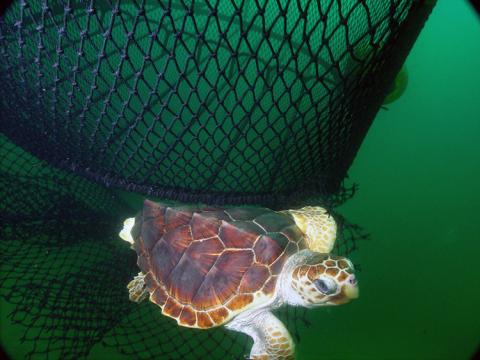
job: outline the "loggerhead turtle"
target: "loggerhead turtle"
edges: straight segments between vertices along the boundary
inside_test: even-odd
[[[136,218],[128,218],[119,237],[131,243],[138,256],[138,265],[141,271],[128,285],[130,300],[138,302],[149,296],[150,301],[160,306],[163,314],[175,319],[180,326],[204,329],[224,325],[229,329],[242,332],[252,337],[254,342],[250,355],[250,359],[294,359],[294,344],[285,326],[270,311],[284,304],[311,308],[317,306],[343,304],[358,296],[357,284],[352,263],[348,259],[330,255],[336,236],[336,222],[322,207],[305,207],[297,210],[275,211],[266,208],[242,207],[223,209],[211,208],[173,207],[145,200],[143,210]]]

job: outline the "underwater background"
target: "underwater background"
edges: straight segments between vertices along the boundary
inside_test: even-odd
[[[309,327],[302,328],[297,346],[297,359],[470,359],[480,343],[480,205],[480,20],[465,1],[439,0],[406,62],[408,85],[404,94],[379,112],[349,172],[350,179],[361,187],[357,194],[341,208],[342,213],[353,222],[359,224],[370,233],[370,239],[361,242],[351,258],[362,267],[359,276],[361,298],[347,305],[308,312]],[[27,351],[20,341],[23,328],[11,324],[7,316],[13,307],[1,300],[1,343],[6,352],[14,359],[22,359]],[[98,344],[88,356],[92,359],[128,359],[115,351]],[[132,203],[140,205],[138,198],[132,196]],[[162,335],[152,331],[152,337]]]

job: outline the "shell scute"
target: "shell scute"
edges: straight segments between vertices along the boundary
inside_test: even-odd
[[[159,288],[157,283],[153,277],[151,272],[148,272],[145,276],[144,281],[146,286],[149,291],[149,292],[153,292],[155,289]]]
[[[256,261],[260,263],[265,265],[269,265],[273,263],[280,255],[284,249],[273,239],[269,236],[263,234],[255,243],[254,248],[256,259]]]
[[[206,275],[213,265],[218,258],[218,256],[222,254],[224,247],[220,240],[217,238],[211,238],[206,240],[195,242],[190,245],[185,254],[185,257],[191,258],[191,267],[188,271],[193,271],[201,273],[202,275]]]
[[[209,328],[213,326],[214,324],[207,313],[200,311],[198,311],[197,314],[197,323],[199,328]]]
[[[222,221],[211,218],[206,218],[195,212],[191,220],[191,232],[194,240],[204,239],[214,237],[218,235],[220,226]]]
[[[223,249],[223,246],[217,238],[212,238],[204,241],[196,242],[191,244],[172,271],[169,277],[165,282],[173,296],[184,303],[190,303],[204,281],[207,274],[217,260]]]
[[[184,306],[183,309],[180,314],[179,319],[179,324],[187,326],[194,326],[197,320],[196,316],[196,312],[190,307],[188,306]]]
[[[174,318],[177,318],[180,314],[182,310],[182,306],[171,297],[169,297],[166,302],[163,308],[163,313]]]
[[[168,207],[165,212],[164,218],[165,220],[165,232],[175,229],[183,225],[188,225],[193,215],[193,212],[189,211],[179,208],[174,208]]]
[[[233,220],[238,221],[251,221],[257,217],[271,211],[271,210],[265,208],[257,207],[240,207],[236,208],[226,209],[225,211]]]
[[[288,258],[287,256],[279,256],[270,267],[270,272],[271,270],[272,275],[276,275],[280,274],[281,270],[282,270],[285,263]]]
[[[211,319],[215,322],[216,325],[220,325],[224,323],[224,322],[227,318],[229,313],[228,312],[224,307],[220,307],[220,308],[213,310],[209,311],[208,314],[209,314]]]
[[[245,232],[259,235],[264,234],[266,233],[264,229],[259,225],[251,221],[235,221],[231,223],[237,228],[244,231]]]
[[[282,230],[282,234],[286,236],[290,241],[295,242],[300,242],[301,238],[302,240],[304,236],[300,229],[295,225],[293,225],[288,227],[287,227]]]
[[[168,245],[174,250],[172,251],[182,254],[190,244],[193,240],[191,234],[190,227],[186,225],[183,225],[165,233],[160,241],[164,241]]]
[[[198,212],[201,213],[201,216],[207,219],[212,219],[218,221],[230,221],[231,219],[228,215],[224,210],[219,210],[209,211],[202,210]]]
[[[263,292],[268,295],[272,295],[274,293],[276,285],[277,280],[277,276],[272,276],[267,282],[263,288]]]
[[[290,216],[283,214],[270,211],[259,216],[255,218],[255,222],[264,228],[268,232],[279,232],[286,228],[287,228],[295,224],[294,220]]]
[[[143,241],[143,245],[145,249],[150,250],[154,247],[157,242],[161,239],[164,233],[164,224],[156,220],[158,219],[150,219],[143,222],[141,232],[141,236]]]
[[[202,284],[197,291],[191,302],[194,307],[201,310],[208,310],[222,304],[221,301],[217,295],[215,290],[216,286],[216,274],[218,270],[213,268],[209,273],[204,279]]]
[[[295,253],[297,253],[300,249],[299,243],[295,242],[289,242],[286,246],[284,251],[287,256],[289,256]]]
[[[168,297],[167,296],[167,295],[163,289],[157,286],[151,294],[151,300],[157,304],[160,305],[164,305]]]
[[[253,252],[249,249],[244,250],[225,250],[220,256],[215,266],[215,267],[219,269],[223,274],[228,275],[244,274],[248,269],[251,265],[253,260]]]
[[[242,293],[252,293],[260,290],[265,283],[269,279],[270,273],[267,267],[263,265],[258,264],[254,264],[247,270],[242,279],[240,284],[239,291]]]
[[[219,237],[227,248],[251,248],[258,236],[255,232],[251,232],[245,229],[239,228],[235,225],[231,223],[226,222],[222,222],[219,232]]]
[[[193,298],[192,304],[197,307],[203,310],[224,304],[228,300],[235,294],[243,275],[249,267],[251,263],[253,255],[250,251],[239,251],[225,250],[205,277],[201,285]]]
[[[155,277],[159,282],[164,283],[166,282],[170,273],[177,264],[183,253],[176,253],[173,248],[166,243],[161,241],[152,249],[148,266],[151,267]],[[149,271],[149,268],[143,269],[140,263],[139,265],[143,272]]]
[[[238,295],[237,295],[229,301],[227,305],[228,309],[235,311],[235,310],[239,310],[246,307],[248,304],[252,303],[254,298],[252,294],[240,294]]]
[[[138,266],[141,270],[144,273],[148,272],[150,267],[146,254],[142,253],[142,254],[138,256],[137,260],[137,264]]]
[[[205,276],[201,272],[192,270],[196,265],[189,256],[183,256],[179,262],[172,271],[166,283],[168,284],[167,288],[173,297],[183,303],[189,303],[202,283]]]
[[[282,233],[276,232],[272,232],[274,233],[268,233],[268,236],[276,242],[282,249],[286,249],[290,242],[290,241],[287,236],[286,236]]]
[[[143,201],[145,202],[144,203],[142,215],[144,221],[151,218],[161,218],[163,223],[163,217],[165,213],[165,211],[167,207],[163,204],[154,202],[147,199]]]

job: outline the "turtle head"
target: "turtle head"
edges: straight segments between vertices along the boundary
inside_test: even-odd
[[[293,270],[291,274],[291,301],[287,300],[289,302],[307,307],[312,307],[330,305],[337,305],[346,303],[353,299],[358,297],[358,288],[353,265],[351,261],[346,258],[325,254],[316,253],[306,264],[297,265]]]

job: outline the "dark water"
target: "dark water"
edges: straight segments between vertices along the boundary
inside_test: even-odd
[[[352,259],[361,265],[360,281],[361,297],[353,303],[336,308],[320,309],[309,314],[312,325],[301,332],[301,342],[297,344],[297,359],[468,359],[480,343],[480,223],[477,218],[480,211],[480,23],[465,1],[440,0],[407,61],[409,83],[404,96],[379,113],[350,171],[350,177],[360,185],[360,190],[354,199],[344,205],[342,211],[352,221],[360,224],[371,233],[371,240],[362,243]],[[12,308],[2,301],[1,306],[1,345],[16,359],[22,359],[26,350],[19,341],[22,331],[20,327],[10,325],[5,316]],[[89,355],[90,359],[127,358],[98,344]]]

